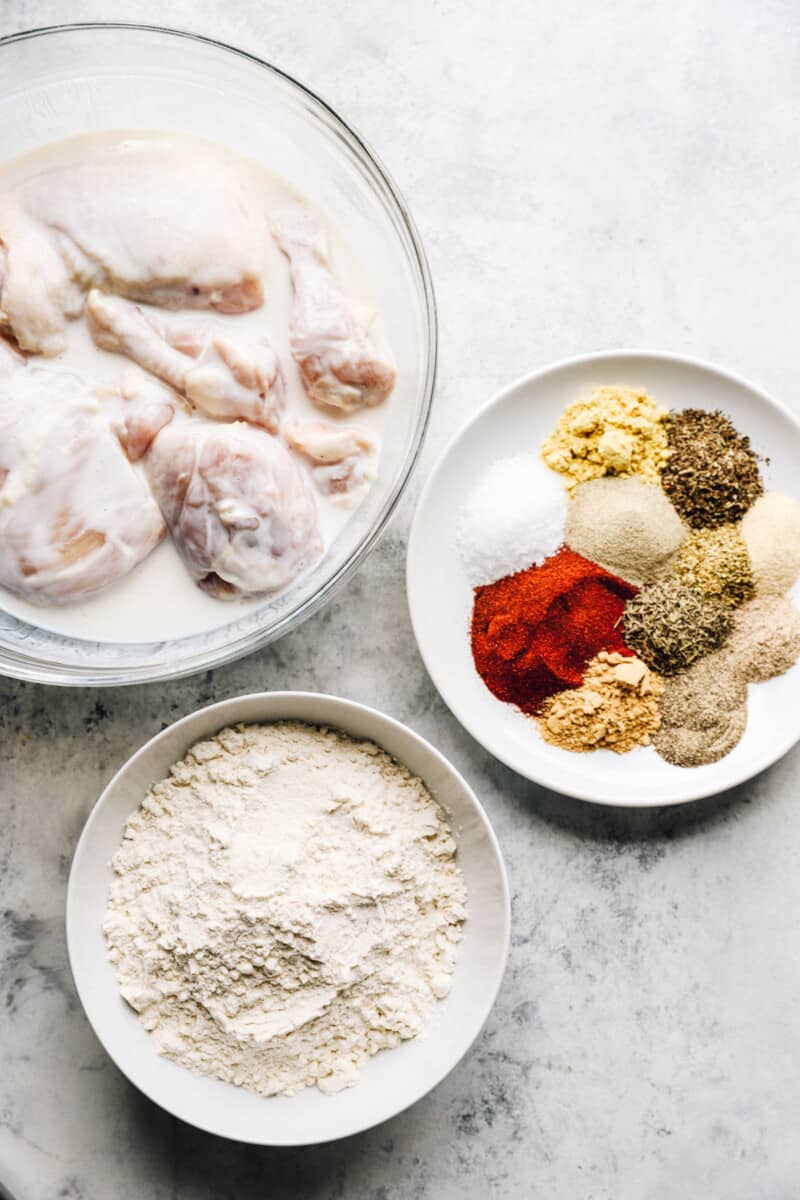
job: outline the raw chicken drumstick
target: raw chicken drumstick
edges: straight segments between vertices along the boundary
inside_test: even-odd
[[[323,548],[315,502],[306,478],[281,442],[262,431],[240,422],[230,424],[196,420],[168,421],[169,398],[160,405],[155,395],[158,386],[150,383],[135,397],[126,422],[126,440],[141,448],[151,438],[144,460],[148,477],[178,550],[198,586],[217,598],[264,594],[284,587],[321,554]]]
[[[374,448],[373,440],[363,431],[353,427],[336,426],[320,421],[301,422],[289,416],[284,423],[283,432],[288,446],[308,459],[313,465],[310,474],[321,493],[328,495],[351,495],[375,477],[370,458]]]
[[[393,365],[381,357],[369,334],[369,322],[359,315],[331,273],[328,262],[325,231],[317,219],[306,209],[298,205],[285,210],[272,221],[274,238],[289,260],[294,292],[289,329],[292,353],[298,365],[310,399],[321,408],[347,413],[385,401],[393,389],[396,373]]]
[[[26,364],[0,344],[0,585],[37,604],[64,604],[86,596],[120,579],[152,551],[167,531],[147,485],[127,461],[105,415],[101,388],[76,374]]]
[[[122,418],[115,423],[114,430],[130,462],[138,462],[145,456],[157,434],[176,417],[177,398],[165,388],[133,367],[123,375],[120,388],[123,398],[131,403],[125,405]]]
[[[258,307],[264,299],[261,279],[264,263],[266,228],[262,195],[254,174],[234,157],[211,145],[174,142],[167,137],[130,137],[110,146],[79,138],[54,161],[27,163],[26,174],[0,192],[0,238],[6,262],[0,269],[0,313],[22,349],[51,356],[64,350],[67,322],[82,312],[86,293],[92,286],[167,308],[194,307],[238,314]]]
[[[231,334],[218,327],[190,327],[180,322],[160,319],[156,313],[147,313],[130,302],[94,289],[88,294],[87,309],[90,329],[95,342],[101,348],[122,353],[182,394],[193,406],[210,416],[222,419],[243,419],[277,434],[283,405],[283,384],[278,357],[265,339],[249,338],[238,332]]]

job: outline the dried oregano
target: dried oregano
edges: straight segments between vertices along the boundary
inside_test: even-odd
[[[720,646],[730,632],[733,622],[730,610],[715,601],[705,598],[675,579],[645,587],[626,604],[624,615],[624,641],[650,666],[662,674],[670,675],[682,670]]]
[[[698,591],[707,598],[714,599],[730,607],[735,607],[750,599],[755,592],[749,553],[738,527],[734,525],[723,525],[716,528],[693,530],[678,551],[674,561],[674,571],[680,582]]]
[[[740,434],[722,412],[688,409],[670,414],[666,424],[670,455],[662,471],[661,484],[680,516],[695,528],[712,527],[739,522],[763,490],[757,456],[750,446],[749,438]]]

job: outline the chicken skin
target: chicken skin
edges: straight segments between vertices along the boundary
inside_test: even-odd
[[[164,319],[155,311],[146,312],[127,301],[93,289],[88,295],[87,312],[92,338],[99,347],[124,354],[144,369],[171,386],[200,411],[217,419],[233,420],[241,419],[277,434],[284,401],[283,381],[278,357],[266,339],[257,339],[212,326],[191,326],[181,321]]]
[[[123,577],[155,548],[167,531],[147,485],[125,457],[108,421],[106,399],[100,388],[74,373],[26,364],[0,345],[0,584],[33,603],[63,605],[92,594]]]
[[[143,458],[149,481],[181,557],[198,586],[216,598],[266,594],[285,587],[321,554],[323,547],[315,502],[306,477],[281,442],[259,429],[240,422],[230,424],[179,418],[164,424],[168,400],[159,408],[151,386],[141,395],[145,408],[134,397],[125,426],[126,437],[140,446],[147,440],[150,419],[152,438]]]
[[[365,406],[377,405],[386,399],[393,389],[396,373],[394,366],[381,356],[370,335],[369,324],[345,295],[329,268],[326,234],[322,226],[309,210],[297,205],[284,210],[272,222],[273,237],[289,261],[294,293],[289,329],[291,350],[300,370],[308,396],[321,409],[339,413],[351,413]]]
[[[266,223],[260,189],[248,166],[219,148],[154,136],[132,136],[110,145],[79,139],[37,170],[34,166],[0,193],[0,325],[10,329],[21,349],[53,357],[64,349],[67,322],[81,314],[87,292],[92,286],[169,309],[189,307],[239,313],[258,307],[263,301],[261,275],[264,264]]]

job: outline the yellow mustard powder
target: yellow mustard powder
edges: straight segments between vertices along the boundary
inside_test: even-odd
[[[627,476],[639,475],[648,483],[658,484],[661,470],[669,455],[665,421],[669,411],[657,406],[645,391],[621,386],[604,386],[593,389],[589,395],[576,401],[565,410],[552,435],[542,443],[542,456],[545,464],[562,475],[570,493],[580,484],[603,475]]]

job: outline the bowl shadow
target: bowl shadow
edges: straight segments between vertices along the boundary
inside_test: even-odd
[[[272,1200],[297,1200],[301,1197],[346,1197],[348,1180],[358,1173],[358,1162],[365,1157],[388,1163],[414,1107],[371,1129],[348,1137],[320,1144],[301,1147],[267,1147],[234,1141],[199,1130],[162,1110],[121,1077],[121,1086],[130,1089],[129,1101],[133,1109],[131,1124],[135,1130],[136,1141],[147,1158],[158,1164],[158,1176],[172,1180],[173,1194],[224,1197],[267,1196]]]
[[[525,779],[491,757],[484,766],[484,772],[520,816],[533,813],[545,823],[582,838],[627,844],[654,839],[675,840],[708,830],[758,800],[762,800],[769,791],[769,778],[780,764],[774,764],[741,784],[705,798],[675,805],[619,807],[593,803],[562,794]]]

